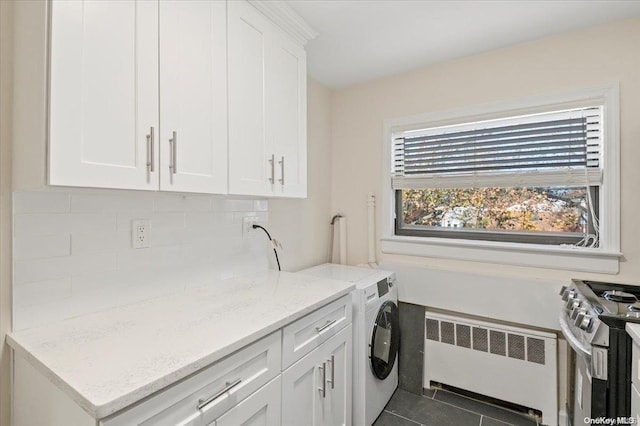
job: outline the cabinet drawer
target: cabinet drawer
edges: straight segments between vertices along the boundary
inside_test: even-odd
[[[142,402],[101,422],[105,426],[113,426],[152,425],[156,426],[195,425],[208,424],[274,378],[280,373],[281,359],[281,333],[278,331],[242,349],[226,358],[207,367],[175,385],[154,395]]]
[[[281,376],[278,377],[233,408],[219,418],[208,426],[241,426],[250,425],[281,426],[281,387],[282,385]]]
[[[343,328],[352,322],[352,296],[349,294],[306,316],[291,324],[283,329],[283,340],[282,369],[285,369],[331,337]]]

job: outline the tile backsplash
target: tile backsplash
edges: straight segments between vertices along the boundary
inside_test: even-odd
[[[210,285],[215,280],[267,269],[269,265],[268,241],[263,233],[253,232],[243,235],[242,223],[245,216],[257,216],[258,223],[266,224],[268,220],[268,202],[264,200],[231,199],[211,196],[147,193],[143,192],[71,189],[37,192],[14,192],[14,232],[13,329],[19,330],[111,307],[181,291],[188,287]],[[150,220],[149,248],[132,249],[131,222],[136,219]]]

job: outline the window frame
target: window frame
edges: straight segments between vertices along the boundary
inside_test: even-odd
[[[453,110],[385,120],[383,132],[383,171],[381,252],[387,253],[538,267],[614,274],[619,272],[620,242],[620,189],[619,84],[581,90],[573,92],[535,96],[506,102],[478,105]],[[455,235],[445,238],[424,233],[419,236],[398,234],[396,219],[396,191],[391,188],[393,135],[401,132],[434,126],[443,126],[475,121],[489,120],[512,116],[541,113],[587,106],[603,105],[602,155],[603,183],[594,202],[599,206],[600,248],[588,248],[508,241],[492,241],[483,239],[455,238]]]

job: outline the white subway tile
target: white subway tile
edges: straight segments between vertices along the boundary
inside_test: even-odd
[[[60,279],[43,281],[30,283],[26,283],[14,286],[13,293],[14,308],[19,307],[29,306],[37,304],[53,304],[71,296],[71,279],[67,277]]]
[[[112,212],[138,210],[150,210],[153,206],[153,198],[147,194],[140,192],[133,192],[130,194],[72,194],[71,199],[71,212],[76,212],[80,213],[89,212]]]
[[[101,293],[102,294],[109,292],[120,291],[126,291],[126,289],[136,284],[140,279],[141,275],[134,272],[112,271],[107,271],[101,274],[87,273],[75,275],[71,278],[72,288],[72,296],[78,298],[93,294]]]
[[[115,213],[73,213],[68,216],[71,232],[75,233],[84,232],[110,232],[116,230],[116,219],[117,217]]]
[[[155,247],[176,245],[180,245],[184,243],[185,237],[185,230],[182,228],[153,228],[150,234],[150,239],[149,243],[150,247]]]
[[[256,215],[260,224],[268,222],[268,200],[232,200],[210,196],[167,194],[150,194],[121,191],[71,190],[50,193],[16,193],[14,222],[14,286],[24,286],[16,294],[20,303],[14,313],[16,327],[27,327],[145,299],[181,290],[188,286],[205,285],[216,280],[266,268],[272,254],[266,236],[255,233],[242,236],[242,217]],[[150,248],[136,250],[131,248],[131,222],[134,218],[151,220]],[[47,281],[54,284],[45,288]],[[52,299],[61,302],[49,304]]]
[[[14,237],[39,235],[62,234],[70,233],[70,222],[68,214],[56,213],[18,213],[14,215]]]
[[[153,201],[154,203],[152,208],[156,211],[184,211],[186,204],[186,197],[181,195],[175,194],[163,194],[161,195],[156,195]]]
[[[212,261],[217,241],[210,238],[202,241],[193,242],[185,246],[186,265],[190,268],[197,268],[202,265],[206,265]]]
[[[213,199],[213,210],[218,211],[252,211],[254,206],[253,200],[243,200],[221,199]]]
[[[14,286],[32,282],[52,280],[64,278],[71,275],[71,256],[60,257],[41,259],[35,259],[18,261],[14,261]]]
[[[13,208],[15,213],[33,213],[46,212],[53,213],[70,212],[70,195],[67,193],[43,192],[14,192],[13,197]]]
[[[181,212],[179,213],[162,213],[156,212],[150,218],[151,222],[151,226],[152,230],[156,229],[169,228],[185,228],[185,214]]]
[[[125,231],[99,232],[82,232],[71,234],[71,252],[75,255],[95,253],[125,249],[131,247],[131,231]]]
[[[258,211],[268,211],[268,201],[266,200],[254,200],[254,203],[253,210]]]
[[[157,269],[172,268],[182,268],[184,265],[184,247],[180,246],[167,246],[165,247],[153,247],[142,249],[132,249],[121,251],[117,253],[117,266],[119,271],[153,271]]]
[[[105,252],[103,253],[77,255],[71,256],[71,273],[74,275],[89,274],[94,274],[98,275],[102,273],[116,270],[117,263],[116,258],[116,252]]]
[[[14,238],[14,247],[13,256],[15,260],[19,260],[45,258],[64,256],[70,255],[70,234],[55,234],[53,235],[40,235],[34,236],[24,235]]]
[[[203,227],[208,228],[214,228],[217,224],[228,223],[227,220],[231,217],[222,213],[206,212],[198,212],[196,213],[187,213],[185,223],[186,223],[186,227],[190,228],[195,227],[199,228]]]
[[[210,211],[212,208],[212,196],[186,196],[184,203],[184,210],[189,212],[202,211]]]

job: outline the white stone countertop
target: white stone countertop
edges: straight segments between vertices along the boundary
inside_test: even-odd
[[[629,321],[626,325],[626,330],[627,332],[637,344],[640,344],[640,324],[634,323],[629,323]]]
[[[283,272],[269,271],[216,282],[212,282],[210,286],[111,309],[62,321],[46,326],[17,332],[7,336],[7,340],[18,356],[22,356],[97,420],[106,417],[160,390],[348,293],[355,287],[352,283]]]

